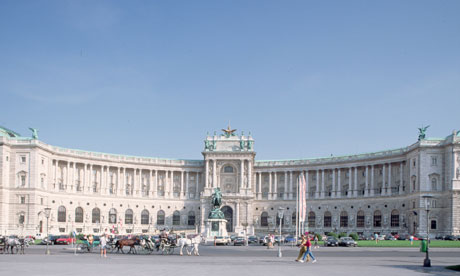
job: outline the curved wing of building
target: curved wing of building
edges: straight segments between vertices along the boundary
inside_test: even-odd
[[[34,138],[24,137],[4,127],[0,127],[0,234],[34,235],[46,232],[46,207],[51,209],[48,219],[50,234],[68,233],[72,231],[97,234],[106,229],[115,233],[152,233],[166,228],[182,232],[203,232],[211,208],[209,199],[217,186],[222,192],[222,210],[227,221],[227,231],[238,233],[270,233],[279,228],[278,209],[283,207],[282,232],[294,234],[297,229],[323,233],[332,232],[352,232],[364,235],[397,233],[423,235],[429,231],[431,235],[460,234],[460,131],[441,139],[421,139],[408,147],[358,155],[294,160],[255,160],[254,140],[251,136],[235,135],[233,130],[224,130],[224,134],[206,137],[202,160],[166,159],[120,155],[62,148],[49,145],[39,140],[35,130]],[[298,176],[305,179],[304,211],[305,217],[298,216]]]

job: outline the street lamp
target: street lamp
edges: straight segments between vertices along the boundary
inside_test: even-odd
[[[279,207],[278,210],[279,226],[280,226],[279,231],[279,235],[278,252],[278,257],[280,258],[282,257],[281,246],[281,236],[282,222],[284,214],[284,212],[283,214],[284,209],[283,207]]]
[[[429,219],[430,203],[431,203],[430,199],[434,197],[430,195],[424,195],[423,197],[425,200],[425,204],[427,228],[426,248],[426,254],[423,265],[425,267],[431,267],[431,261],[429,258]]]
[[[50,255],[49,246],[49,241],[50,243],[49,236],[49,232],[48,234],[49,228],[49,219],[51,212],[51,208],[48,207],[44,209],[44,213],[47,220],[46,233],[47,238],[46,245],[46,249],[45,253],[48,255]]]

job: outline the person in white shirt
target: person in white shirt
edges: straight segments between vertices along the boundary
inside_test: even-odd
[[[101,257],[107,257],[106,253],[107,249],[106,250],[107,244],[107,235],[105,234],[103,234],[100,238]]]

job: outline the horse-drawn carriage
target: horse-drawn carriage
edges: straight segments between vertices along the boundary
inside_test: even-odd
[[[24,238],[19,238],[16,236],[11,236],[9,237],[0,237],[0,250],[3,254],[8,253],[15,254],[19,253],[24,254],[25,252],[25,248],[29,245],[25,240]]]

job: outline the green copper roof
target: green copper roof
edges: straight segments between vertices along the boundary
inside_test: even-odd
[[[5,136],[11,138],[18,138],[22,136],[20,134],[5,127],[1,126],[0,127],[0,136]]]

